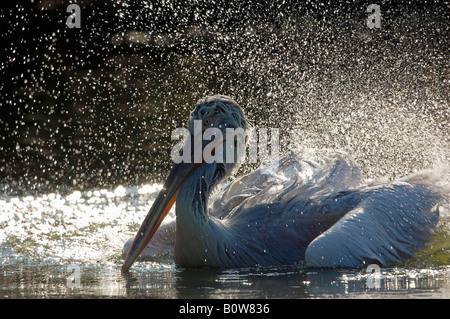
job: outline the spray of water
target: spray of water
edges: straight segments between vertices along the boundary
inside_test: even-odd
[[[208,4],[201,2],[186,3],[173,0],[159,3],[118,1],[109,3],[91,2],[80,6],[82,17],[80,28],[69,28],[66,22],[69,16],[65,4],[51,1],[34,3],[27,6],[18,4],[2,13],[9,23],[2,36],[10,46],[0,67],[4,80],[2,88],[2,138],[1,175],[6,184],[29,189],[69,186],[79,188],[102,185],[133,184],[162,178],[167,171],[171,146],[170,131],[183,125],[195,101],[207,94],[220,93],[232,96],[246,109],[254,127],[280,127],[284,148],[337,148],[352,153],[367,177],[395,179],[420,170],[445,165],[449,158],[448,44],[445,5],[433,4],[421,5],[387,3],[381,6],[382,22],[379,28],[368,28],[367,4],[336,4],[330,1],[298,3],[281,1],[266,5],[250,2]]]
[[[200,1],[87,1],[80,4],[81,20],[79,27],[68,27],[67,2],[48,0],[5,6],[0,13],[0,35],[6,48],[0,56],[0,192],[0,249],[3,265],[23,264],[23,258],[43,264],[107,262],[116,258],[124,241],[134,235],[156,191],[146,192],[143,183],[162,181],[170,167],[171,131],[183,126],[196,101],[208,94],[224,94],[233,97],[246,111],[253,127],[279,128],[282,152],[293,149],[301,153],[319,149],[340,149],[353,155],[368,180],[405,178],[443,187],[448,195],[450,147],[449,68],[448,6],[443,2],[381,2],[381,27],[368,27],[368,2],[304,1],[274,1],[264,5],[257,1],[218,1],[211,3]],[[448,250],[448,240],[438,237],[439,251]],[[241,173],[255,167],[250,165],[242,168]]]

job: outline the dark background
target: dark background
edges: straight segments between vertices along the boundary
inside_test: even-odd
[[[449,42],[449,7],[445,1],[290,1],[216,1],[212,4],[206,1],[72,1],[47,0],[3,3],[0,14],[1,56],[0,77],[0,186],[3,191],[10,192],[73,188],[106,187],[121,184],[129,185],[162,180],[170,166],[170,132],[177,127],[184,126],[189,112],[197,100],[208,94],[230,94],[245,108],[252,123],[286,130],[298,126],[307,132],[318,134],[327,127],[345,128],[343,115],[350,115],[354,107],[351,102],[363,96],[379,101],[395,115],[396,108],[431,119],[443,137],[448,136]],[[388,149],[375,134],[369,138],[366,133],[364,137],[343,144],[332,139],[326,146],[347,145],[350,151],[357,141],[362,145],[355,155],[364,164],[366,153],[380,162],[413,162],[418,169],[427,165],[427,158],[421,158],[422,150],[399,153],[393,148],[383,154],[380,149]],[[380,4],[382,12],[381,29],[368,29],[366,7],[372,3]],[[66,25],[68,3],[78,3],[81,8],[81,29],[70,29]],[[364,171],[369,176],[383,173],[372,171],[368,165]],[[447,148],[449,139],[445,139],[437,148]],[[283,145],[289,134],[282,130]],[[302,114],[302,122],[297,121],[296,114]],[[340,138],[349,132],[337,132]],[[355,130],[362,131],[356,123]]]

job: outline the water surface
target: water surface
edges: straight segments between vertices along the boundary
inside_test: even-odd
[[[235,269],[181,268],[174,264],[172,256],[163,257],[151,262],[137,261],[129,273],[123,274],[119,270],[122,262],[121,249],[126,240],[133,237],[152,202],[161,188],[161,184],[148,184],[135,187],[118,187],[114,189],[103,189],[34,195],[4,195],[0,197],[0,252],[1,256],[0,273],[0,298],[187,298],[411,298],[450,298],[450,266],[434,266],[410,267],[411,263],[396,267],[381,269],[379,274],[369,273],[364,269],[344,269],[330,270],[306,268],[302,265]],[[167,219],[175,218],[173,209]],[[449,256],[449,251],[443,251],[444,255]]]

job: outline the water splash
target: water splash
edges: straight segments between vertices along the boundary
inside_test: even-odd
[[[119,186],[114,189],[95,189],[81,192],[77,191],[64,195],[56,193],[22,196],[0,196],[0,223],[2,231],[0,234],[2,265],[17,264],[21,258],[22,262],[31,261],[49,265],[58,264],[80,263],[86,265],[92,265],[110,262],[114,263],[120,256],[123,243],[134,235],[142,218],[146,215],[149,206],[162,187],[158,184],[149,184],[138,187],[127,187]]]
[[[368,29],[366,7],[330,1],[304,2],[276,1],[265,6],[253,1],[239,2],[194,3],[172,0],[159,3],[122,1],[107,3],[93,1],[80,6],[84,20],[80,29],[67,28],[60,14],[66,9],[62,3],[55,1],[16,6],[1,13],[11,21],[3,37],[11,46],[0,69],[8,83],[2,89],[1,139],[0,174],[6,185],[17,184],[14,188],[38,190],[71,187],[79,189],[123,184],[132,185],[157,181],[166,176],[171,145],[170,133],[174,128],[183,126],[194,102],[208,94],[219,93],[232,96],[245,108],[253,125],[263,127],[280,127],[283,149],[305,147],[343,149],[353,154],[367,177],[395,179],[422,169],[449,163],[448,46],[445,4],[427,3],[417,7],[406,3],[387,3],[381,7],[383,20],[380,28]]]
[[[1,57],[0,74],[3,80],[0,89],[0,262],[6,274],[17,272],[28,282],[55,277],[65,280],[63,265],[76,262],[92,270],[94,278],[103,277],[100,287],[119,279],[114,271],[102,275],[98,264],[114,270],[124,242],[133,236],[161,185],[151,183],[162,181],[170,165],[170,133],[174,128],[183,126],[194,102],[208,94],[217,93],[231,95],[245,108],[254,127],[281,127],[282,151],[291,148],[304,152],[318,148],[340,149],[353,154],[368,179],[399,179],[427,168],[434,174],[443,171],[438,182],[449,185],[450,133],[447,3],[438,1],[422,2],[416,7],[411,2],[383,3],[381,28],[368,29],[366,6],[334,1],[276,1],[263,5],[258,1],[217,1],[213,3],[177,1],[91,1],[81,5],[83,20],[80,30],[66,28],[65,2],[49,0],[7,6],[0,14],[2,40],[9,46]],[[151,277],[142,292],[152,285],[152,281],[179,276],[172,263],[138,263],[133,269],[144,277],[147,271],[165,275]],[[251,279],[273,277],[270,271],[267,276],[227,277],[227,272],[218,280],[243,279],[252,288],[262,283]],[[173,284],[162,284],[156,290],[160,295],[178,296]],[[303,277],[311,297],[317,284],[313,272]],[[295,272],[288,286],[305,292]],[[100,294],[126,295],[114,286]],[[64,288],[48,285],[49,293],[57,296]],[[52,269],[26,272],[26,264]],[[434,244],[436,249],[442,249],[439,235]],[[231,295],[236,296],[236,285],[231,285]],[[430,249],[425,260],[437,251]],[[212,276],[212,289],[218,277]],[[410,280],[410,273],[400,277]],[[252,168],[243,167],[241,173]]]

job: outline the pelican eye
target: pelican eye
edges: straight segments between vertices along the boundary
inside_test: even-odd
[[[206,117],[208,118],[204,118],[203,121],[203,125],[207,127],[211,127],[214,126],[213,119],[210,117]]]

